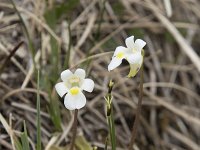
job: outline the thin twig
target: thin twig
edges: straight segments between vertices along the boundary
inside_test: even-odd
[[[78,109],[75,109],[74,117],[73,130],[73,135],[71,144],[70,149],[71,150],[73,150],[75,142],[76,135],[77,129],[77,119],[78,113]]]
[[[18,45],[14,47],[14,48],[5,60],[0,67],[0,75],[2,73],[6,65],[7,65],[11,58],[19,48],[24,42],[22,40],[19,44],[18,42]]]
[[[132,150],[132,147],[135,141],[136,136],[137,132],[137,128],[139,123],[140,115],[141,110],[142,106],[143,90],[143,81],[144,83],[143,79],[144,81],[143,76],[143,64],[142,64],[140,72],[140,91],[139,96],[138,107],[137,107],[135,119],[132,131],[132,134],[129,146],[129,148],[127,149]]]

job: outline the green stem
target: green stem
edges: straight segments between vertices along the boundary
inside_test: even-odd
[[[140,91],[139,96],[138,107],[137,107],[135,119],[132,131],[132,134],[129,146],[129,148],[127,149],[132,150],[132,147],[135,141],[137,132],[137,128],[139,123],[140,115],[142,106],[143,90],[143,81],[144,83],[143,74],[143,64],[142,64],[140,72]]]
[[[107,150],[108,148],[108,137],[107,137],[105,142],[105,146],[104,150]]]
[[[103,20],[103,15],[105,11],[105,6],[106,0],[103,0],[102,5],[100,11],[100,17],[98,18],[100,18],[98,23],[97,32],[95,38],[97,42],[100,36],[101,24]],[[101,4],[100,3],[100,5],[101,5]]]
[[[73,128],[73,135],[71,144],[70,149],[71,150],[75,149],[74,148],[75,141],[76,137],[77,129],[77,121],[78,113],[78,109],[75,109],[74,117]]]
[[[116,150],[116,141],[115,136],[116,138],[115,133],[115,128],[113,114],[113,112],[112,105],[110,109],[112,109],[109,111],[111,111],[109,116],[107,116],[108,123],[109,127],[109,131],[110,137],[111,142],[112,150]]]
[[[105,110],[107,110],[106,114],[109,128],[109,131],[111,143],[112,150],[116,150],[116,140],[115,131],[115,127],[113,113],[112,99],[112,95],[111,93],[113,88],[114,82],[113,83],[111,79],[110,82],[108,84],[108,92],[105,98],[107,105],[107,109]]]
[[[26,37],[27,37],[29,49],[30,49],[31,54],[34,67],[35,67],[35,62],[34,58],[35,54],[35,49],[29,33],[25,23],[21,15],[16,6],[14,2],[14,0],[10,0],[19,18],[22,24],[22,26],[25,32]]]
[[[68,26],[69,39],[68,44],[68,46],[66,58],[64,64],[64,68],[69,68],[70,67],[70,63],[68,62],[70,62],[71,48],[71,33],[70,24],[69,22],[67,26]]]

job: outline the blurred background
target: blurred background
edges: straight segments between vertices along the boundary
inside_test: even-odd
[[[126,61],[117,69],[111,72],[106,71],[116,46],[125,46],[125,39],[129,36],[134,35],[136,39],[140,38],[148,43],[145,47],[144,74],[144,94],[140,122],[134,147],[135,150],[200,150],[200,145],[200,61],[200,0],[194,0],[15,0],[11,1],[5,0],[0,0],[0,110],[1,114],[0,121],[0,149],[5,150],[15,149],[13,145],[20,145],[24,129],[24,120],[29,138],[30,149],[35,149],[37,138],[37,127],[41,130],[42,149],[49,150],[61,150],[66,149],[70,142],[72,134],[73,113],[67,110],[63,104],[63,99],[59,98],[53,86],[59,81],[61,71],[69,68],[73,70],[79,67],[84,68],[87,72],[87,76],[95,81],[95,88],[93,93],[86,93],[87,103],[85,107],[79,111],[78,122],[78,135],[76,141],[76,150],[91,150],[94,145],[100,150],[104,149],[108,133],[108,128],[105,111],[105,102],[104,97],[107,91],[107,84],[111,78],[115,83],[113,91],[114,118],[116,126],[117,149],[126,150],[131,136],[131,131],[134,121],[139,92],[139,74],[130,79],[126,77],[129,71],[129,66]],[[36,107],[37,95],[37,69],[40,70],[39,88],[41,112],[41,129],[37,124],[37,111]]]

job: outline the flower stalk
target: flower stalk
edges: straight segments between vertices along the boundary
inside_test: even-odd
[[[141,67],[140,74],[140,81],[139,96],[138,107],[137,107],[135,119],[132,130],[132,134],[129,146],[128,150],[129,149],[130,150],[134,149],[132,148],[136,138],[138,123],[139,125],[140,115],[142,106],[143,92],[143,84],[144,80],[143,73],[144,68],[143,67],[143,62]]]
[[[106,115],[109,127],[109,131],[111,143],[112,150],[116,150],[116,140],[115,131],[115,127],[113,113],[112,100],[113,98],[111,93],[113,88],[114,82],[110,81],[108,85],[108,92],[106,96],[105,95],[106,105]]]
[[[78,109],[75,109],[74,117],[73,128],[73,132],[72,139],[70,147],[70,150],[73,150],[74,148],[75,141],[76,137],[77,129],[77,123],[78,113]]]

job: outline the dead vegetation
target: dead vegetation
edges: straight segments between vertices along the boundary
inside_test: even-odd
[[[129,68],[126,61],[118,70],[107,72],[107,66],[117,45],[124,45],[124,40],[128,35],[133,35],[137,38],[141,38],[147,42],[145,49],[144,76],[144,95],[140,123],[134,149],[149,150],[167,150],[171,149],[178,150],[200,150],[200,82],[199,78],[200,68],[200,25],[200,2],[196,0],[116,0],[79,0],[70,0],[65,2],[61,0],[50,0],[46,1],[36,0],[14,0],[15,4],[23,19],[26,28],[17,14],[12,4],[5,0],[0,0],[0,66],[1,68],[14,47],[22,41],[25,42],[5,65],[0,75],[0,109],[1,113],[0,136],[0,149],[13,149],[13,139],[20,136],[23,129],[23,120],[25,120],[31,147],[35,150],[36,138],[36,119],[37,67],[41,70],[40,90],[41,102],[41,128],[43,149],[64,149],[70,141],[73,117],[71,112],[64,108],[62,99],[58,98],[53,87],[58,80],[60,72],[65,69],[81,67],[86,69],[89,75],[95,82],[95,91],[87,95],[88,99],[86,107],[80,110],[78,118],[78,132],[85,145],[85,138],[92,145],[96,146],[103,150],[108,132],[108,128],[105,115],[105,103],[104,99],[107,89],[107,83],[111,77],[116,82],[113,91],[114,116],[116,125],[117,145],[118,149],[126,149],[130,139],[131,130],[138,99],[139,75],[132,79],[126,78]],[[85,150],[81,144],[80,140],[76,142],[77,149]],[[31,41],[29,41],[25,29],[28,31]]]

